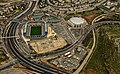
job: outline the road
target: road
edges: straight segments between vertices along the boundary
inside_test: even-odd
[[[6,42],[4,42],[9,52],[19,61],[20,61],[20,63],[29,68],[30,68],[35,71],[39,73],[46,74],[68,74],[66,72],[60,71],[49,66],[44,63],[39,62],[39,63],[36,62],[31,60],[31,59],[26,58],[19,50],[21,50],[21,49],[20,45],[17,44],[17,40],[15,39],[17,38],[7,38],[3,40]],[[8,37],[11,36],[15,36],[17,26],[20,24],[16,22],[10,22],[9,27],[8,25],[7,29],[5,29],[3,36],[4,37],[6,37],[6,34]],[[25,12],[21,14],[19,14],[21,15],[14,18],[17,19],[21,20],[29,14],[32,13],[33,10],[36,4],[36,1],[32,1],[32,4],[30,8]]]
[[[14,19],[18,19],[21,20],[26,16],[31,13],[32,13],[33,10],[36,4],[36,1],[32,1],[30,4],[29,8],[25,10],[26,11],[22,13],[14,18]]]
[[[67,13],[74,13],[77,12],[78,13],[78,12],[89,11],[95,9],[98,6],[106,2],[107,0],[103,0],[101,2],[94,4],[94,6],[91,7],[87,7],[87,5],[89,5],[90,3],[87,3],[87,5],[86,6],[83,5],[82,7],[82,4],[79,5],[78,4],[76,4],[72,7],[72,4],[69,5],[68,4],[65,4],[63,6],[59,6],[60,5],[52,4],[50,0],[46,0],[49,5],[55,8],[60,8],[64,10],[64,8],[68,8],[69,9],[69,8],[74,8],[75,10],[72,11],[67,10],[68,12]],[[79,6],[81,6],[79,7]],[[84,7],[86,7],[84,8]],[[87,8],[86,8],[87,7]]]
[[[20,62],[17,61],[19,60],[13,60],[7,63],[8,64],[2,65],[0,67],[0,71],[10,67]]]
[[[37,72],[39,72],[39,73],[47,73],[48,74],[48,73],[54,74],[60,72],[48,66],[45,64],[44,63],[39,63],[39,64],[30,60],[31,60],[25,57],[24,55],[22,55],[22,53],[20,53],[20,51],[19,52],[20,48],[18,44],[16,44],[17,43],[16,38],[7,39],[7,41],[10,49],[9,50],[11,50],[11,51],[14,54],[15,58],[17,58],[17,60],[21,61],[23,65],[27,65],[27,67],[32,67],[33,70],[36,70]],[[15,31],[16,29],[15,29],[17,27],[18,23],[15,22],[12,22],[12,24],[10,28],[9,31],[8,31],[9,33],[7,33],[9,37],[10,35],[14,35],[15,34]],[[19,50],[18,49],[19,49]],[[61,74],[62,74],[62,73]]]
[[[63,27],[67,34],[70,39],[71,39],[72,43],[76,40],[72,33],[71,32],[68,27],[68,23],[63,19],[61,20],[64,21],[60,24],[63,24]]]
[[[86,64],[90,58],[95,46],[95,42],[94,42],[93,46],[86,57],[85,58],[82,64],[80,66],[73,74],[79,74],[79,73],[83,68]],[[118,22],[120,26],[120,22],[119,21],[113,22],[112,21],[111,22],[110,21],[106,21],[106,22],[100,22],[100,23],[97,23],[93,25],[98,25],[98,26],[94,26],[93,29],[99,27],[101,25],[102,26],[102,24],[104,24],[107,25],[108,23],[112,23],[115,24],[115,23]],[[92,35],[95,36],[95,35]],[[99,24],[99,25],[98,24]],[[93,30],[92,30],[93,31]],[[94,34],[94,33],[93,33]],[[95,41],[95,40],[94,41]]]
[[[93,38],[94,40],[93,45],[88,54],[82,63],[79,67],[74,73],[74,74],[78,73],[77,74],[79,74],[79,71],[80,73],[82,69],[86,67],[91,58],[93,54],[92,53],[96,50],[94,50],[96,43],[96,39],[95,32],[96,31],[92,30],[93,34]],[[94,23],[104,18],[107,14],[103,14],[98,16],[93,20],[91,25],[94,25]]]
[[[79,40],[77,40],[72,44],[69,46],[65,48],[54,51],[50,52],[49,52],[38,54],[33,55],[37,57],[38,55],[39,57],[42,56],[40,57],[45,56],[43,57],[47,56],[45,57],[50,56],[56,56],[60,55],[65,54],[65,53],[70,51],[77,47],[80,43],[81,44],[89,33],[90,31],[94,30],[94,29],[104,25],[111,24],[115,24],[116,23],[120,24],[120,21],[102,21],[104,22],[93,23],[95,24],[91,25],[90,26],[85,28],[84,31],[83,35],[82,36],[77,39]]]
[[[8,38],[6,39],[4,39],[5,42],[3,43],[5,43],[8,50],[9,51],[10,51],[15,58],[19,61],[20,61],[20,63],[24,65],[29,68],[30,68],[35,71],[43,74],[67,74],[67,73],[56,69],[49,66],[42,62],[36,63],[38,62],[32,61],[32,60],[25,57],[19,50],[21,50],[22,49],[18,43],[17,45],[17,41],[16,38]],[[55,51],[42,54],[36,55],[39,56],[51,56],[51,55],[53,56],[60,55],[72,50],[80,44],[82,43],[89,33],[90,31],[103,25],[111,24],[115,24],[116,23],[120,24],[120,21],[102,21],[104,22],[100,22],[93,24],[95,25],[88,26],[90,27],[85,28],[83,35],[77,40],[72,44],[69,46],[63,49]],[[15,22],[11,22],[7,28],[8,29],[5,29],[4,33],[5,35],[2,36],[6,37],[7,34],[8,37],[11,36],[15,36],[16,29],[19,24],[20,23]],[[16,17],[15,19],[19,19],[20,20],[27,16],[28,14],[32,13],[33,10],[36,4],[36,1],[32,1],[32,5],[31,6],[26,12],[21,14],[21,15]]]

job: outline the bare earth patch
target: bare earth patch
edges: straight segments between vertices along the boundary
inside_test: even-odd
[[[95,71],[92,69],[87,69],[85,72],[85,74],[97,74],[96,71]]]
[[[97,14],[92,14],[90,15],[84,16],[84,18],[88,21],[86,22],[91,22],[94,18],[96,15]]]
[[[60,48],[62,48],[67,45],[67,42],[63,39],[65,38],[59,37],[56,39],[48,39],[48,38],[40,40],[35,40],[30,42],[30,44],[34,50],[38,53],[44,53],[50,51],[56,50]]]

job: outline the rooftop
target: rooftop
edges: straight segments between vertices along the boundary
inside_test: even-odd
[[[80,25],[84,23],[85,21],[83,18],[79,17],[74,17],[70,18],[70,21],[73,23],[77,25]]]

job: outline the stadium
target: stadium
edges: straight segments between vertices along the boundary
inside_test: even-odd
[[[26,22],[24,26],[24,32],[23,33],[25,37],[32,39],[40,38],[46,36],[48,32],[48,27],[46,23],[42,21],[37,22],[33,21],[35,22],[30,21],[32,22]]]

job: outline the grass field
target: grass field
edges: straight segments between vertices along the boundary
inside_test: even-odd
[[[31,29],[31,35],[33,36],[38,35],[42,35],[42,26],[32,26]]]

